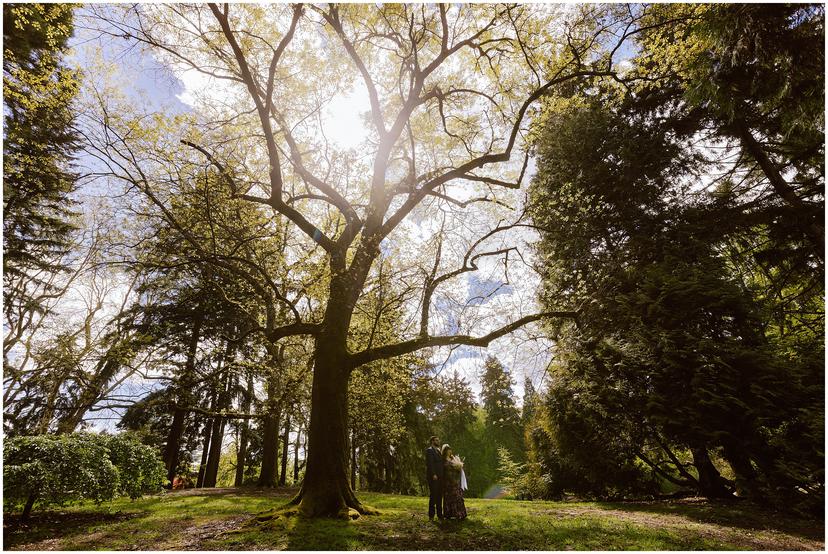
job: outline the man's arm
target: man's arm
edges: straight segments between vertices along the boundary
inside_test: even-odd
[[[427,465],[428,479],[433,480],[435,476],[438,473],[436,469],[436,462],[433,449],[429,448],[426,451]]]

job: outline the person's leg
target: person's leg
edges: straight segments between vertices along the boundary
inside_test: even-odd
[[[435,513],[435,509],[438,514],[442,514],[441,505],[441,500],[439,497],[438,489],[433,482],[429,482],[429,502],[428,515],[429,519],[433,519]]]
[[[437,501],[436,503],[437,515],[439,519],[443,519],[444,515],[443,504],[443,486],[442,479],[437,482]]]

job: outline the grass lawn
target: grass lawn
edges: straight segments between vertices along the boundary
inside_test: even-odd
[[[532,502],[504,500],[467,499],[468,519],[464,521],[427,521],[427,498],[360,492],[362,501],[382,511],[380,516],[364,516],[352,521],[328,519],[313,520],[291,517],[274,520],[268,528],[242,527],[253,515],[283,503],[295,490],[209,489],[172,492],[135,501],[123,499],[96,507],[89,504],[33,514],[29,525],[22,526],[17,515],[5,516],[3,550],[443,550],[696,550],[700,549],[787,550],[824,550],[824,521],[800,520],[761,510],[741,502],[715,503],[699,500],[694,501],[615,503]]]

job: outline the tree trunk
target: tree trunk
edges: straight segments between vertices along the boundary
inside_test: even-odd
[[[287,415],[285,421],[284,432],[282,438],[282,446],[281,467],[279,481],[279,486],[286,486],[287,461],[288,459],[289,435],[290,429],[290,415]]]
[[[66,412],[64,416],[59,419],[56,434],[72,434],[80,424],[87,413],[97,402],[107,385],[115,376],[122,365],[116,360],[105,357],[97,364],[92,382],[85,387],[73,407]]]
[[[299,503],[299,509],[302,514],[309,517],[329,516],[348,517],[350,507],[361,513],[367,513],[354,494],[348,480],[349,452],[347,431],[347,390],[349,371],[344,365],[345,355],[344,340],[329,342],[323,337],[318,337],[316,345],[312,389],[311,412],[308,434],[308,443],[306,473],[301,491],[294,501]]]
[[[356,479],[357,475],[357,449],[352,435],[351,444],[351,453],[350,472],[351,486],[352,490],[356,491],[357,489]]]
[[[180,447],[180,439],[183,434],[186,415],[186,411],[180,408],[176,408],[174,413],[173,420],[167,439],[165,450],[164,459],[167,470],[167,477],[171,486],[176,474],[178,463]]]
[[[706,447],[693,447],[691,450],[693,456],[694,464],[698,472],[698,482],[700,495],[710,498],[727,498],[732,497],[731,492],[725,487],[725,481],[711,462]]]
[[[205,474],[204,486],[211,488],[216,486],[218,472],[222,451],[225,428],[227,419],[222,417],[214,417],[213,424],[210,451],[206,467]],[[219,410],[228,409],[229,399],[228,391],[230,382],[229,362],[232,356],[232,351],[229,345],[224,366],[228,370],[222,381],[219,385],[218,400],[215,407]]]
[[[168,477],[171,487],[175,476],[180,452],[181,440],[184,431],[187,412],[181,407],[176,407],[170,431],[168,435],[164,458],[168,473]],[[203,313],[199,311],[194,315],[193,329],[188,348],[187,359],[184,371],[179,383],[178,402],[186,406],[191,397],[190,384],[194,376],[195,362],[203,317]]]
[[[300,439],[301,425],[297,429],[295,442],[294,447],[294,455],[293,478],[293,484],[296,485],[299,480],[299,453]]]
[[[238,487],[243,485],[247,449],[249,437],[249,420],[242,420],[239,438],[239,445],[237,453],[237,462],[234,486]],[[250,409],[253,392],[253,377],[252,372],[248,371],[246,389],[242,406],[243,413],[249,413]]]
[[[223,443],[223,439],[226,422],[224,418],[216,417],[213,422],[212,435],[210,445],[210,451],[205,470],[204,487],[211,488],[216,486],[217,476]]]
[[[30,514],[37,497],[36,493],[31,493],[28,497],[21,516],[21,519],[24,523],[29,521]]]
[[[50,424],[54,416],[56,406],[57,398],[59,394],[61,385],[65,380],[65,376],[62,374],[56,377],[50,388],[45,402],[45,406],[40,416],[39,421],[36,427],[36,434],[44,434],[48,433]]]
[[[754,493],[753,486],[757,476],[750,459],[742,449],[737,446],[731,445],[727,445],[724,449],[724,457],[734,472],[736,490],[739,496],[749,496]]]
[[[379,253],[379,243],[358,253],[347,271],[344,257],[335,256],[331,257],[331,269],[334,276],[331,280],[327,305],[320,332],[315,338],[310,420],[308,426],[308,441],[306,471],[301,491],[291,502],[299,504],[299,512],[307,517],[335,516],[350,517],[350,508],[361,514],[371,513],[355,496],[348,480],[349,453],[348,436],[348,382],[352,368],[347,347],[348,332],[354,307],[372,262]]]
[[[202,488],[204,485],[204,481],[206,470],[212,432],[213,419],[208,417],[204,431],[204,439],[198,477],[197,479],[196,488]]]
[[[278,412],[269,414],[264,418],[263,427],[263,448],[262,465],[257,486],[275,488],[277,484],[276,476],[277,470],[279,435],[279,423],[280,415]]]

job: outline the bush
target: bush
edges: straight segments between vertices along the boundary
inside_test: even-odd
[[[157,492],[165,482],[167,478],[167,472],[163,462],[159,459],[156,449],[142,444],[129,434],[121,434],[117,435],[96,435],[105,443],[109,450],[109,459],[119,473],[117,495],[127,495],[132,499],[136,499],[146,492]]]
[[[64,505],[72,501],[89,500],[100,503],[123,493],[137,499],[143,492],[159,490],[165,479],[165,469],[154,450],[123,435],[114,436],[79,433],[59,436],[51,435],[25,436],[9,438],[4,441],[4,467],[3,471],[4,511],[23,508],[23,518],[27,519],[33,506]]]

